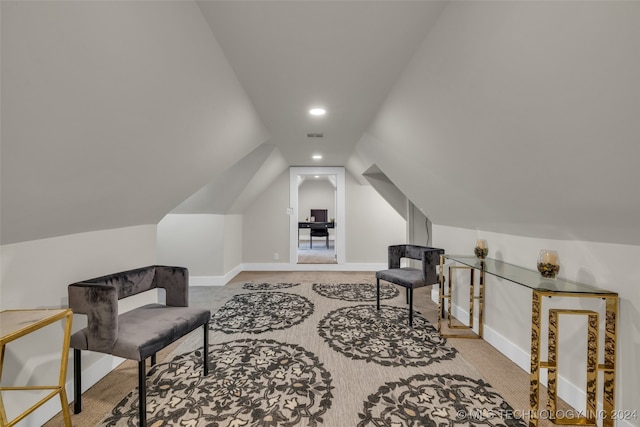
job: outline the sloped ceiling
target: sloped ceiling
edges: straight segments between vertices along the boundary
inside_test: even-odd
[[[637,163],[640,158],[640,55],[640,2],[452,2],[440,17],[357,146],[357,150],[366,154],[415,205],[422,209],[435,224],[550,238],[640,244],[640,199],[637,195],[640,172]]]
[[[261,191],[265,190],[287,167],[286,163],[278,148],[269,144],[263,144],[223,172],[214,180],[195,193],[177,207],[171,213],[177,214],[192,214],[203,213],[216,214],[241,213]]]
[[[400,74],[446,5],[444,1],[260,1],[198,1],[199,6],[212,31],[270,133],[270,143],[279,147],[287,162],[293,166],[344,166],[352,150]],[[328,115],[320,118],[308,116],[307,111],[314,106],[325,106]],[[323,139],[307,139],[307,133],[324,133]],[[316,151],[324,156],[322,162],[314,162],[311,157]]]
[[[267,132],[202,16],[200,9],[194,2],[15,2],[3,1],[1,21],[2,80],[1,237],[2,244],[95,230],[155,223],[190,195],[268,139]]]
[[[372,165],[370,168],[363,172],[363,176],[382,197],[407,221],[408,216],[407,209],[408,207],[407,198],[400,190],[376,165]]]
[[[287,166],[345,165],[364,184],[363,172],[374,166],[435,224],[542,237],[640,244],[640,200],[637,196],[640,120],[640,2],[335,1],[285,2],[276,1],[2,2],[1,240],[6,243],[100,229],[155,223],[194,194],[211,186],[221,188],[223,177],[240,173],[241,182],[213,212],[241,213],[270,178]],[[307,108],[320,102],[330,113],[319,121],[307,117]],[[306,132],[325,132],[323,141],[307,141]],[[326,156],[319,164],[309,159],[316,150]]]

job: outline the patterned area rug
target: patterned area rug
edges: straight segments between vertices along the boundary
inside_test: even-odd
[[[381,288],[383,304],[378,312],[375,306],[375,286],[369,283],[333,284],[244,283],[217,288],[191,287],[191,305],[210,308],[212,312],[210,331],[210,375],[202,377],[202,335],[197,330],[183,342],[166,361],[155,366],[149,371],[147,396],[148,426],[216,427],[263,426],[393,427],[410,426],[496,426],[525,427],[525,421],[504,417],[513,413],[511,406],[461,357],[420,313],[414,311],[414,328],[408,327],[405,294],[387,283]],[[138,426],[137,390],[132,390],[99,424],[105,426]]]

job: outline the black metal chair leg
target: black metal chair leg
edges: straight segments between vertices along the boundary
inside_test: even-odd
[[[204,376],[207,376],[209,372],[209,364],[208,349],[209,345],[208,340],[209,342],[208,335],[209,337],[208,330],[208,322],[203,325],[204,332],[203,347],[203,364]]]
[[[380,279],[378,278],[376,279],[377,289],[376,297],[377,305],[377,310],[380,310]]]
[[[151,357],[150,367],[151,366],[155,366],[156,364],[156,353],[154,353]]]
[[[407,288],[409,292],[409,323],[410,327],[413,327],[413,288]]]
[[[78,414],[82,411],[81,392],[81,350],[77,349],[74,349],[74,414]]]
[[[406,302],[407,304],[411,301],[409,299],[409,294],[410,288],[406,288]]]
[[[139,361],[139,421],[139,425],[143,427],[146,426],[146,381],[145,364],[145,360]]]

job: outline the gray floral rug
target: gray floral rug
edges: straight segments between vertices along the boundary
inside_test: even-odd
[[[514,412],[507,402],[443,339],[420,313],[414,312],[414,328],[407,326],[407,310],[404,294],[390,285],[383,286],[383,304],[378,312],[375,306],[375,286],[367,283],[343,284],[291,284],[247,283],[217,288],[191,288],[192,305],[211,307],[210,344],[210,375],[202,377],[202,343],[201,332],[188,337],[167,359],[150,370],[147,380],[148,426],[221,427],[258,426],[398,427],[405,426],[494,426],[525,427],[525,421],[504,417]],[[105,426],[138,426],[138,390],[131,390],[99,424]]]

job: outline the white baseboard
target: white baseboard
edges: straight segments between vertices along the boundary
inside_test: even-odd
[[[223,286],[229,282],[229,281],[243,270],[242,263],[232,269],[223,276],[189,276],[189,286]]]
[[[247,263],[242,265],[242,270],[245,271],[378,271],[388,268],[386,263],[355,263],[333,264],[301,264],[279,263]]]
[[[243,271],[373,271],[379,271],[387,268],[387,263],[356,263],[334,264],[301,264],[279,263],[246,263],[239,265],[223,276],[191,276],[189,279],[190,286],[223,286],[226,284],[238,274]]]
[[[236,275],[243,271],[373,271],[379,271],[387,268],[387,263],[356,263],[334,264],[301,264],[279,263],[248,263],[239,265],[223,276],[191,276],[189,279],[189,286],[223,286],[230,282]]]
[[[483,339],[503,354],[526,372],[530,373],[530,349],[524,349],[518,346],[489,326],[483,325]],[[573,384],[561,375],[558,375],[558,396],[578,411],[585,411],[585,406],[586,395],[585,391]],[[458,306],[452,305],[452,315],[462,322],[468,324],[469,313]],[[616,427],[634,427],[629,420],[617,420]],[[546,386],[547,382],[547,371],[543,369],[540,373],[540,383]],[[434,302],[438,303],[438,289],[435,285],[431,292],[431,297]],[[528,410],[528,408],[517,408],[515,409]],[[601,402],[599,402],[599,408],[601,408]]]

